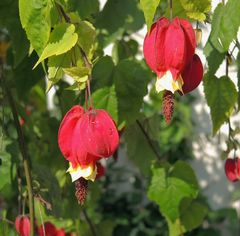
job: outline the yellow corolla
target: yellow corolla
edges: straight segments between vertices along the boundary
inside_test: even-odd
[[[73,182],[82,177],[83,178],[87,180],[89,180],[94,181],[96,177],[97,173],[97,169],[95,164],[92,163],[86,167],[82,168],[79,164],[77,167],[73,168],[71,162],[69,162],[69,167],[67,171],[68,172],[70,173],[72,181]]]

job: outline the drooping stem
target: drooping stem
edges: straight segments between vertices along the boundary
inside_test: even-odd
[[[173,16],[173,7],[172,0],[169,0],[170,14],[170,20],[172,20]]]
[[[148,134],[145,130],[140,121],[138,120],[136,120],[136,122],[140,129],[144,135],[148,143],[155,155],[159,162],[160,161],[162,160],[162,159],[155,147],[152,142]]]
[[[86,86],[88,88],[86,88],[87,90],[85,94],[85,98],[87,98],[89,100],[90,106],[91,107],[93,108],[93,103],[91,95],[90,82],[92,79],[91,75],[89,75]],[[92,68],[92,64],[89,61],[87,56],[85,52],[81,46],[77,45],[77,46],[79,49],[83,59],[85,65],[91,72]],[[57,6],[58,10],[65,20],[66,22],[71,23],[71,19],[70,18],[64,10],[62,6],[58,3],[56,3],[56,8]],[[86,107],[88,107],[88,102],[86,99]]]
[[[11,91],[6,84],[3,72],[3,62],[0,61],[0,78],[2,81],[6,94],[12,113],[14,121],[18,136],[18,142],[21,154],[22,154],[22,159],[24,170],[27,186],[28,196],[28,200],[30,216],[30,227],[31,225],[30,232],[30,236],[34,236],[34,215],[35,217],[34,210],[34,201],[32,189],[32,184],[31,173],[29,165],[29,159],[27,153],[24,137],[20,124],[18,117],[18,113],[16,107],[14,99],[12,95]]]

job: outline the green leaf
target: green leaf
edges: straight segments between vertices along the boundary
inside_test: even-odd
[[[126,127],[126,129],[124,133],[124,138],[126,142],[127,152],[128,157],[139,169],[145,176],[149,176],[151,163],[156,157],[148,142],[146,138],[139,127],[136,123]]]
[[[225,76],[218,78],[212,75],[207,74],[204,78],[204,90],[207,102],[209,107],[210,107],[213,126],[213,135],[217,134],[216,133],[220,128],[223,123],[228,119],[232,112],[235,104],[237,102],[237,98],[238,94],[236,88],[234,84],[229,77]]]
[[[63,68],[67,68],[71,66],[71,53],[69,52],[67,53],[65,53],[58,56],[53,56],[49,58],[48,63],[48,75],[49,85],[47,91],[62,78],[64,74],[63,69]]]
[[[68,51],[76,44],[78,39],[78,35],[75,32],[75,27],[73,24],[63,23],[58,25],[57,25],[52,32],[50,36],[49,41],[47,45],[44,49],[39,59],[35,65],[34,68],[41,62],[45,59],[49,57],[54,56],[62,54]]]
[[[192,201],[191,199],[184,199],[181,203],[180,207],[181,215],[180,217],[182,225],[183,225],[185,230],[188,231],[190,231],[197,227],[201,225],[208,211],[208,209],[202,204],[196,201]]]
[[[142,28],[144,21],[144,16],[141,10],[139,9],[138,0],[108,0],[96,20],[96,26],[102,34],[99,38],[101,44],[105,46],[107,45],[119,37],[126,31],[130,33],[134,32]]]
[[[64,68],[63,71],[68,75],[72,77],[75,81],[80,82],[86,82],[87,78],[88,79],[87,75],[89,75],[90,71],[88,68],[84,67],[83,67],[77,66],[79,67]]]
[[[90,61],[93,55],[93,48],[96,36],[96,31],[92,24],[89,22],[85,21],[81,21],[78,25],[78,27],[76,31],[78,35],[78,43],[83,50],[86,54]]]
[[[160,3],[161,0],[140,0],[140,5],[144,13],[145,18],[148,30],[149,31],[151,27],[153,18],[154,18],[155,13],[157,8]]]
[[[50,17],[50,12],[52,5],[52,1],[50,0],[44,0],[40,1],[32,0],[19,0],[19,10],[20,18],[22,25],[22,26],[25,30],[28,38],[31,44],[38,54],[39,55],[41,54],[49,38],[51,28]]]
[[[113,76],[114,66],[115,68],[112,58],[109,56],[104,56],[99,59],[93,67],[92,73],[93,81],[92,79],[93,84],[93,88],[99,88],[107,86],[111,86],[113,83]]]
[[[112,52],[112,56],[113,60],[117,63],[122,60],[125,59],[134,58],[138,52],[138,45],[137,41],[130,39],[132,40],[127,41],[123,40],[116,41],[113,47]]]
[[[32,70],[32,68],[34,64],[37,59],[38,58],[36,53],[33,53],[30,57],[26,57],[20,62],[16,68],[12,70],[10,76],[12,83],[14,83],[18,93],[20,99],[24,99],[25,98],[29,95],[28,93],[32,87],[38,83],[44,76],[44,72],[42,68],[43,67],[36,68],[36,70]]]
[[[33,167],[33,177],[35,184],[40,189],[40,193],[43,198],[52,205],[52,209],[54,214],[59,214],[61,210],[61,190],[59,186],[59,184],[56,178],[49,169],[48,166],[46,166],[38,164],[34,164]]]
[[[68,2],[70,3],[71,9],[75,11],[77,10],[78,13],[81,18],[81,19],[92,18],[97,12],[98,14],[99,8],[99,1],[97,0],[87,0],[89,1],[81,0],[72,0]]]
[[[118,116],[117,103],[117,99],[114,85],[112,86],[99,89],[92,94],[92,98],[94,102],[94,107],[99,109],[103,109],[107,110],[117,124],[118,120]]]
[[[206,44],[204,49],[204,53],[206,57],[208,64],[208,73],[214,75],[218,69],[225,57],[225,53],[220,53],[213,45],[209,39]]]
[[[198,189],[196,177],[191,167],[186,163],[182,161],[177,161],[174,166],[170,168],[168,172],[163,168],[152,168],[153,175],[150,187],[149,186],[148,195],[149,199],[156,202],[159,206],[161,210],[161,213],[171,221],[174,222],[180,217],[180,211],[179,207],[181,202],[184,198],[189,198],[193,199],[197,197]]]
[[[142,106],[143,101],[143,97],[147,94],[147,85],[149,81],[149,75],[148,73],[139,62],[131,60],[122,60],[116,67],[114,75],[114,79],[115,83],[117,96],[118,100],[119,122],[120,123],[126,120],[129,124],[134,122],[140,115],[140,109]]]
[[[16,67],[23,59],[27,54],[28,52],[29,44],[27,39],[26,34],[22,27],[19,17],[17,17],[19,13],[18,5],[18,1],[5,1],[7,2],[0,6],[0,28],[6,28],[10,36],[11,43],[12,49],[13,47],[14,63],[14,67]]]
[[[225,4],[227,5],[224,5],[220,3],[217,7],[214,12],[212,23],[212,30],[210,34],[209,39],[217,50],[222,53],[227,52],[230,44],[237,36],[237,34],[240,24],[239,12],[240,10],[240,1],[236,0],[230,0]]]
[[[5,185],[10,184],[11,184],[12,168],[11,167],[11,157],[8,153],[0,151],[0,157],[1,161],[0,170],[0,180],[1,178],[0,185],[0,191]]]
[[[181,3],[183,8],[184,8],[186,15],[190,18],[195,19],[193,20],[204,21],[206,18],[206,14],[210,12],[211,10],[211,0],[203,0],[199,1],[193,0],[180,0]]]

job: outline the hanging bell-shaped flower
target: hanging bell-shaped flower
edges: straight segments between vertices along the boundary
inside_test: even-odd
[[[15,219],[15,228],[16,230],[20,236],[30,236],[30,220],[28,216],[24,216],[20,215]]]
[[[96,161],[102,158],[111,157],[117,148],[119,143],[119,135],[115,124],[113,120],[107,112],[103,110],[91,109],[86,112],[84,110],[81,106],[77,105],[69,110],[63,119],[60,126],[58,134],[58,141],[60,149],[63,155],[69,162],[70,167],[67,171],[71,176],[73,182],[80,178],[93,181],[95,180],[97,173]]]
[[[176,18],[171,21],[165,18],[160,18],[151,28],[150,32],[146,36],[144,42],[144,54],[146,61],[149,66],[157,75],[156,90],[159,92],[163,90],[168,90],[173,93],[178,90],[182,91],[183,82],[182,74],[186,66],[191,62],[196,46],[196,40],[194,31],[190,23],[183,19]]]
[[[86,148],[86,144],[84,139],[82,136],[82,131],[80,128],[82,116],[83,116],[85,111],[82,106],[76,105],[71,108],[64,117],[61,123],[58,134],[58,141],[59,147],[63,155],[69,162],[69,169],[66,171],[70,173],[73,182],[74,181],[82,177],[88,180],[94,181],[96,176],[96,170],[95,161],[100,158],[89,153]]]

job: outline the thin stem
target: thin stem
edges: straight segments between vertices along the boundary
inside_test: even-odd
[[[228,59],[228,55],[227,53],[225,57],[226,64],[226,68],[225,71],[226,69],[225,73],[227,77],[228,75],[228,70],[229,64]]]
[[[91,109],[92,108],[95,108],[93,106],[93,102],[91,94],[90,81],[90,79],[88,79],[87,82],[87,89],[88,97]]]
[[[136,120],[136,122],[140,129],[144,135],[149,145],[159,161],[163,160],[162,159],[158,152],[154,146],[149,136],[142,125],[139,120]]]
[[[20,173],[20,169],[18,168],[17,168],[17,176],[18,192],[18,214],[20,215],[22,211],[22,181]]]
[[[85,52],[81,46],[77,45],[77,46],[79,49],[84,61],[86,67],[90,70],[92,69],[92,65],[89,61]],[[71,23],[71,19],[70,18],[66,13],[63,8],[60,4],[56,3],[56,5],[59,10],[61,14],[64,18],[66,22]],[[87,96],[90,102],[90,106],[93,107],[93,102],[91,97],[90,80],[92,79],[91,75],[89,75],[87,83]],[[86,107],[88,107],[88,104],[86,100]]]
[[[66,14],[63,8],[59,3],[55,3],[57,8],[58,8],[61,14],[64,18],[66,22],[70,23],[71,21],[70,17]]]
[[[172,20],[173,16],[173,7],[172,0],[169,0],[170,14],[170,20]]]
[[[7,223],[11,225],[14,225],[14,222],[9,220],[5,218],[0,218],[1,221],[5,221]]]
[[[30,232],[30,236],[34,236],[34,202],[32,190],[32,184],[31,173],[29,165],[29,160],[26,149],[24,138],[24,136],[19,122],[18,115],[14,99],[12,95],[11,91],[6,84],[5,81],[3,73],[3,63],[0,62],[0,77],[5,88],[6,95],[11,109],[14,121],[18,136],[18,142],[21,154],[22,154],[22,160],[26,179],[28,195],[28,199],[30,215],[30,227],[31,225]]]
[[[88,224],[90,229],[93,236],[97,236],[96,231],[92,222],[87,213],[85,209],[83,209],[83,214]]]

